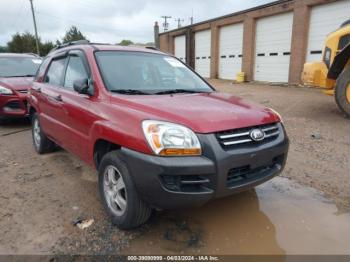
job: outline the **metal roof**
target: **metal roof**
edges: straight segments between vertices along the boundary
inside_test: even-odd
[[[272,2],[262,5],[236,12],[228,14],[228,15],[221,16],[214,18],[206,20],[179,28],[175,29],[160,33],[159,35],[167,34],[169,33],[178,31],[189,28],[199,25],[203,24],[208,23],[222,19],[238,15],[254,11],[265,8],[280,4],[291,2],[295,1],[293,0],[280,0]]]

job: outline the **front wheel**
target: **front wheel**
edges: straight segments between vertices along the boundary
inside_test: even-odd
[[[37,153],[42,154],[46,153],[51,152],[54,150],[55,146],[54,142],[53,142],[43,133],[37,113],[32,114],[32,134],[33,144],[35,149]]]
[[[102,201],[107,211],[111,217],[112,223],[122,229],[131,229],[140,226],[148,220],[153,210],[140,198],[128,171],[126,164],[120,159],[118,151],[113,151],[106,154],[102,159],[99,169],[99,188]]]
[[[340,109],[346,116],[346,117],[350,118],[350,68],[347,68],[347,69],[343,71],[339,77],[338,77],[335,89],[335,99],[337,104]]]

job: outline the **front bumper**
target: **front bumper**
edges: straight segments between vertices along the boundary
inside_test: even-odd
[[[163,157],[153,156],[137,152],[124,148],[121,150],[124,162],[126,163],[135,185],[139,193],[145,202],[156,208],[163,209],[169,209],[200,205],[205,203],[212,199],[226,196],[246,190],[256,186],[272,178],[280,173],[283,169],[286,162],[289,144],[289,141],[284,130],[283,126],[279,123],[280,134],[274,141],[254,147],[226,150],[222,148],[214,134],[198,135],[203,148],[203,155],[191,157]]]
[[[0,118],[11,118],[24,117],[28,115],[27,102],[27,95],[25,94],[20,93],[16,93],[12,95],[0,95]]]

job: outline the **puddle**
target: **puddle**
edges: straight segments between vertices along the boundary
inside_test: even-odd
[[[153,219],[146,229],[142,231],[138,237],[131,241],[129,247],[124,250],[123,254],[274,254],[350,254],[350,214],[339,214],[335,205],[316,190],[304,187],[285,178],[277,177],[271,181],[260,186],[253,190],[223,199],[219,199],[199,208],[159,212]]]

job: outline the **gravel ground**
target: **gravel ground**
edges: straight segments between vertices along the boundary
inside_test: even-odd
[[[132,231],[122,231],[112,226],[100,203],[97,186],[97,178],[95,172],[69,153],[59,149],[53,153],[38,157],[32,146],[29,123],[23,121],[17,121],[0,126],[0,254],[116,254],[132,248],[132,243],[141,239],[156,227],[168,228],[162,233],[157,232],[163,240],[169,240],[169,227],[173,231],[183,233],[187,244],[183,247],[202,248],[205,243],[203,229],[192,223],[191,217],[175,216],[170,212],[157,212],[147,225]],[[337,213],[342,214],[350,211],[350,160],[350,141],[349,136],[350,120],[344,118],[336,106],[334,98],[322,94],[319,90],[295,87],[287,87],[252,84],[232,84],[227,81],[212,81],[212,84],[222,91],[229,92],[272,108],[278,111],[282,115],[291,143],[287,166],[281,176],[288,178],[301,184],[318,190],[337,205]],[[94,225],[84,231],[72,225],[79,218],[94,219]],[[279,248],[275,248],[275,253],[283,253]],[[223,200],[227,205],[232,204],[228,200]],[[150,242],[144,242],[145,247]]]

